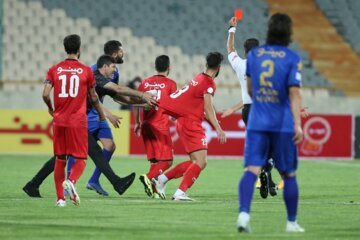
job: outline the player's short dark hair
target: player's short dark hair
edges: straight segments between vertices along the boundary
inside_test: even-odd
[[[223,59],[224,58],[222,54],[218,52],[211,52],[207,54],[206,59],[207,67],[211,69],[215,69],[219,66],[220,66]]]
[[[254,38],[250,38],[248,39],[244,42],[244,47],[246,55],[252,48],[258,47],[260,43],[258,42],[260,41]]]
[[[121,42],[120,42],[116,40],[111,40],[107,42],[104,45],[104,54],[111,55],[114,53],[116,53],[122,45]]]
[[[166,55],[161,55],[157,57],[155,61],[155,69],[159,72],[163,72],[167,70],[169,68],[170,64],[170,58]]]
[[[99,69],[103,67],[105,65],[109,65],[113,63],[115,63],[113,58],[109,55],[103,55],[99,57],[97,61],[97,69]]]
[[[272,15],[268,23],[268,29],[267,34],[266,43],[272,45],[280,45],[287,46],[291,43],[292,27],[292,21],[290,17],[286,14],[281,13],[277,13],[273,15]]]
[[[71,34],[73,35],[69,35],[64,38],[63,43],[65,50],[67,54],[77,54],[79,51],[81,44],[81,40],[80,36],[76,34]]]

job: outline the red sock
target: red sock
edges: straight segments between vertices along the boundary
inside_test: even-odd
[[[169,179],[167,180],[176,179],[182,177],[184,173],[185,173],[188,168],[193,162],[192,160],[188,160],[188,161],[183,162],[179,164],[178,164],[174,167],[165,173],[165,176]]]
[[[180,184],[179,189],[183,191],[184,192],[186,192],[187,189],[191,187],[199,176],[202,170],[199,165],[198,165],[195,163],[193,163],[186,171]]]
[[[146,174],[149,180],[150,179],[155,178],[160,175],[171,166],[172,161],[159,161],[155,163],[153,163],[151,164],[149,172]]]
[[[64,191],[63,187],[62,186],[63,181],[65,181],[65,172],[66,160],[56,159],[55,163],[54,172],[54,178],[56,191],[57,199],[58,200],[60,199],[65,200]]]
[[[69,178],[69,180],[75,184],[82,174],[85,168],[86,164],[86,160],[84,160],[76,159],[74,165],[72,166]]]

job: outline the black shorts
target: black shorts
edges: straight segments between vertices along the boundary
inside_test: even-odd
[[[244,106],[242,110],[242,118],[246,126],[247,126],[248,119],[251,107],[251,104],[244,104]]]

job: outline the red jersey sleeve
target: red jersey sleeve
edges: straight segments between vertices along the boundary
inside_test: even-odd
[[[51,83],[49,84],[54,85],[53,72],[53,67],[51,67],[48,71],[46,75],[45,83]]]
[[[206,79],[208,80],[204,81],[203,87],[203,91],[202,94],[212,94],[210,95],[214,96],[216,90],[216,86],[215,82],[211,79]]]

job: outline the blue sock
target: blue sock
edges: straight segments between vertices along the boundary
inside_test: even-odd
[[[254,188],[255,183],[257,179],[257,176],[253,173],[249,171],[245,171],[241,180],[239,184],[238,190],[239,198],[239,203],[240,209],[239,207],[240,212],[243,212],[250,213],[250,209],[251,201],[253,196]]]
[[[99,183],[99,179],[101,174],[101,171],[96,167],[91,177],[88,182],[95,183]],[[102,151],[105,158],[105,160],[109,162],[112,156],[113,152],[111,152],[105,149],[102,150],[104,151]]]
[[[67,179],[69,178],[71,170],[72,167],[75,162],[75,158],[74,158],[71,156],[69,156],[67,160]]]
[[[298,201],[299,195],[299,191],[296,177],[288,177],[284,179],[283,199],[284,199],[287,211],[287,217],[288,221],[296,221],[297,213]]]

